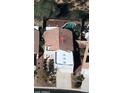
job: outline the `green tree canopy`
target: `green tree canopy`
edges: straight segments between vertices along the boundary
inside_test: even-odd
[[[39,2],[35,2],[34,5],[34,18],[38,19],[42,19],[44,17],[48,18],[49,17],[54,17],[58,15],[59,13],[59,9],[57,8],[57,4],[53,1],[55,0],[40,0]]]

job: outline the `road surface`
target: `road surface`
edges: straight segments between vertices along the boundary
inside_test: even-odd
[[[78,91],[74,90],[70,90],[60,89],[55,89],[43,88],[35,88],[34,91],[34,93],[89,93],[87,92]]]

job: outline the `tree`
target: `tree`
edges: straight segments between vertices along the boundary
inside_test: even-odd
[[[44,17],[48,18],[49,17],[53,17],[58,15],[59,13],[59,9],[57,8],[57,4],[53,1],[55,0],[40,0],[39,2],[35,2],[34,5],[34,18],[38,19],[42,19]]]

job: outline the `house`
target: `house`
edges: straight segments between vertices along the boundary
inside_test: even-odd
[[[45,43],[44,50],[44,59],[48,58],[49,56],[49,59],[53,59],[54,61],[54,68],[57,69],[61,69],[62,71],[66,71],[72,73],[73,71],[73,52],[72,54],[73,48],[73,36],[71,31],[69,30],[57,27],[55,28],[50,29],[46,31],[45,31],[43,36],[44,36]]]
[[[35,30],[34,31],[34,54],[39,54],[39,31]]]
[[[89,75],[89,41],[88,43],[87,41],[86,46],[83,59],[82,62],[82,67],[81,74],[85,75],[84,76],[84,77],[88,77]]]
[[[53,26],[58,27],[62,27],[64,24],[68,22],[68,20],[55,19],[49,19],[48,18],[47,23],[46,25],[50,27],[55,27]]]
[[[60,50],[58,49],[68,51],[73,51],[73,39],[72,32],[70,30],[64,29],[57,27],[57,28],[50,30],[48,30],[44,32],[45,46],[45,51],[51,51]]]
[[[34,67],[35,65],[34,69],[36,69],[37,61],[39,54],[39,30],[38,32],[35,28],[34,30]]]
[[[52,19],[48,19],[46,23],[46,26],[51,27],[62,27],[65,23],[69,22],[73,22],[72,21],[76,23],[77,24],[81,24],[81,22],[79,20],[75,19],[69,19],[71,20],[63,19],[54,19],[50,18]]]
[[[84,75],[84,77],[88,77],[89,73],[89,42],[87,41],[79,41],[78,39],[77,43],[78,41],[79,47],[84,49],[83,57],[81,57],[81,65],[76,69],[75,73],[78,74],[80,73]]]

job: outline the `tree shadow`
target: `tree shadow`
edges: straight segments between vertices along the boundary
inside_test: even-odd
[[[57,6],[60,10],[60,12],[57,16],[58,19],[61,15],[61,17],[67,15],[68,11],[69,13],[68,3],[61,3],[63,4],[58,4]]]
[[[73,42],[74,48],[73,54],[74,60],[74,70],[72,71],[76,72],[75,71],[81,64],[80,53],[80,49],[78,44],[76,40],[74,38]]]

